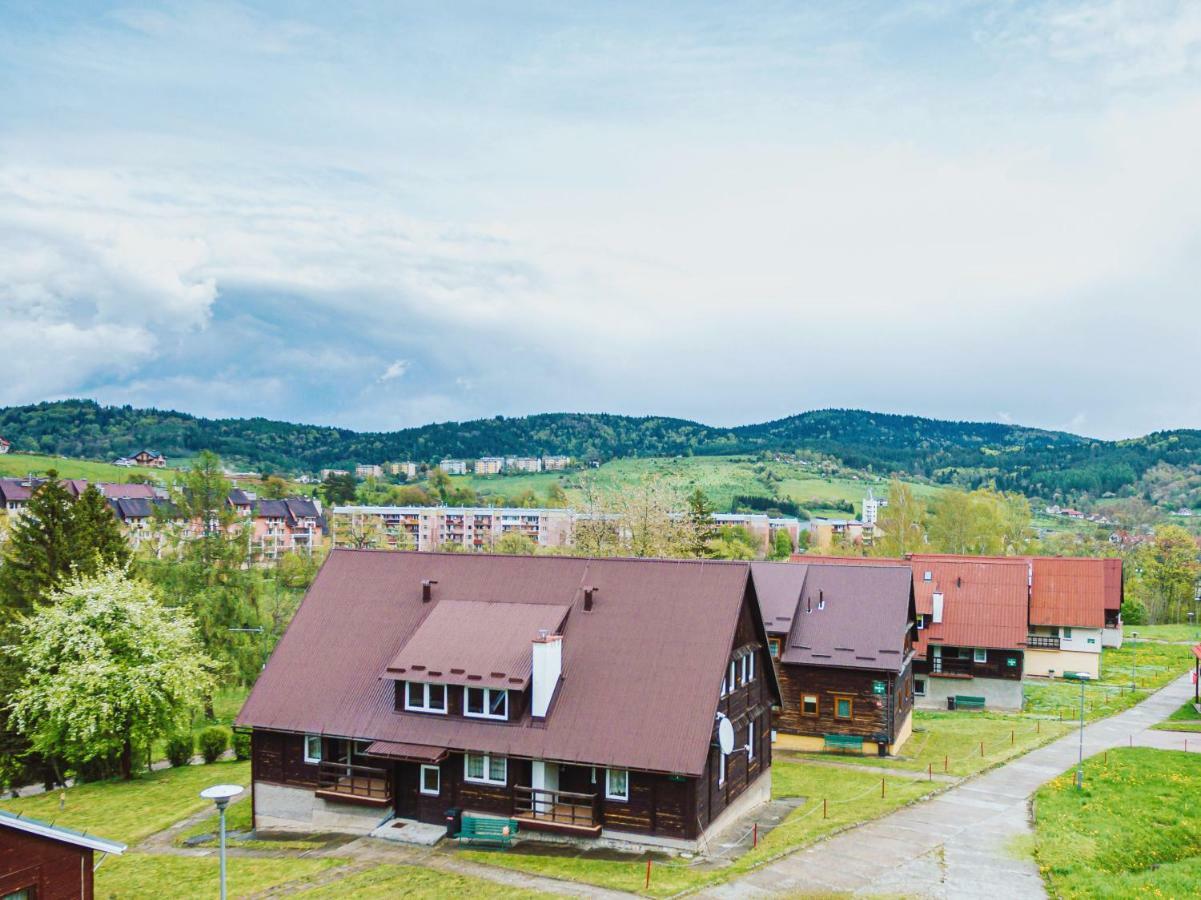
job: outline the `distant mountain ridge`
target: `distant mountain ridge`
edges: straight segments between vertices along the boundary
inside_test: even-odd
[[[1201,430],[1161,432],[1129,441],[1103,441],[1067,433],[1000,423],[958,422],[846,409],[815,410],[764,423],[724,429],[678,418],[581,413],[552,413],[432,424],[390,432],[365,432],[263,419],[206,419],[175,411],[101,405],[91,400],[66,400],[0,409],[0,434],[13,443],[13,449],[106,460],[147,446],[171,456],[190,455],[205,448],[254,468],[299,472],[330,466],[403,460],[434,462],[445,457],[475,458],[484,455],[565,454],[584,459],[808,450],[827,454],[850,466],[884,474],[897,473],[968,486],[991,482],[1002,488],[1049,496],[1055,492],[1086,492],[1097,496],[1136,483],[1146,470],[1160,462],[1183,467],[1201,464]]]

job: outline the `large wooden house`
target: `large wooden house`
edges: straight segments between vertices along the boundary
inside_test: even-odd
[[[781,700],[747,563],[502,556],[333,550],[236,720],[252,730],[253,815],[256,827],[369,832],[394,818],[442,824],[448,811],[517,818],[522,832],[547,832],[695,849],[770,794],[770,708]]]
[[[771,652],[777,669],[782,699],[774,719],[777,747],[805,750],[835,750],[884,755],[897,753],[912,732],[915,605],[910,568],[893,563],[805,557],[803,563],[752,563],[753,576]]]
[[[120,855],[126,850],[125,844],[0,810],[0,898],[7,900],[92,900],[94,893],[93,873],[98,862],[95,856]]]

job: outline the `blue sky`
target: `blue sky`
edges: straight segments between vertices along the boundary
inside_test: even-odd
[[[733,425],[831,405],[1025,423],[1115,438],[1167,427],[1201,427],[1201,400],[1190,373],[1201,321],[1201,5],[1185,3],[1058,2],[374,4],[41,4],[0,1],[0,328],[6,336],[0,404],[77,396],[218,415],[264,416],[373,429],[503,414],[572,409],[674,415]]]

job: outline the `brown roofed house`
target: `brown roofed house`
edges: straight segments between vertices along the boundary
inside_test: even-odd
[[[514,818],[523,834],[546,832],[694,848],[770,795],[770,710],[780,700],[747,563],[361,551],[336,549],[330,554],[237,719],[252,729],[255,826],[366,832],[413,820],[441,825],[449,808],[474,816]]]
[[[910,569],[887,560],[850,562],[829,558],[813,558],[812,564],[752,562],[753,579],[781,688],[782,702],[774,720],[778,747],[813,751],[827,749],[884,755],[898,752],[912,731],[915,608]]]
[[[120,855],[127,849],[124,844],[5,811],[0,809],[0,897],[15,900],[91,900],[94,896],[93,872],[98,862],[95,855]]]

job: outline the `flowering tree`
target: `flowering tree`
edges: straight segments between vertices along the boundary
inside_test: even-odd
[[[202,653],[190,617],[163,608],[146,584],[128,578],[122,571],[115,569],[67,583],[48,604],[21,625],[13,652],[26,673],[10,704],[14,721],[30,738],[35,751],[77,766],[101,759],[119,757],[122,777],[132,778],[133,746],[143,746],[187,723],[192,711],[210,689],[215,663]]]

